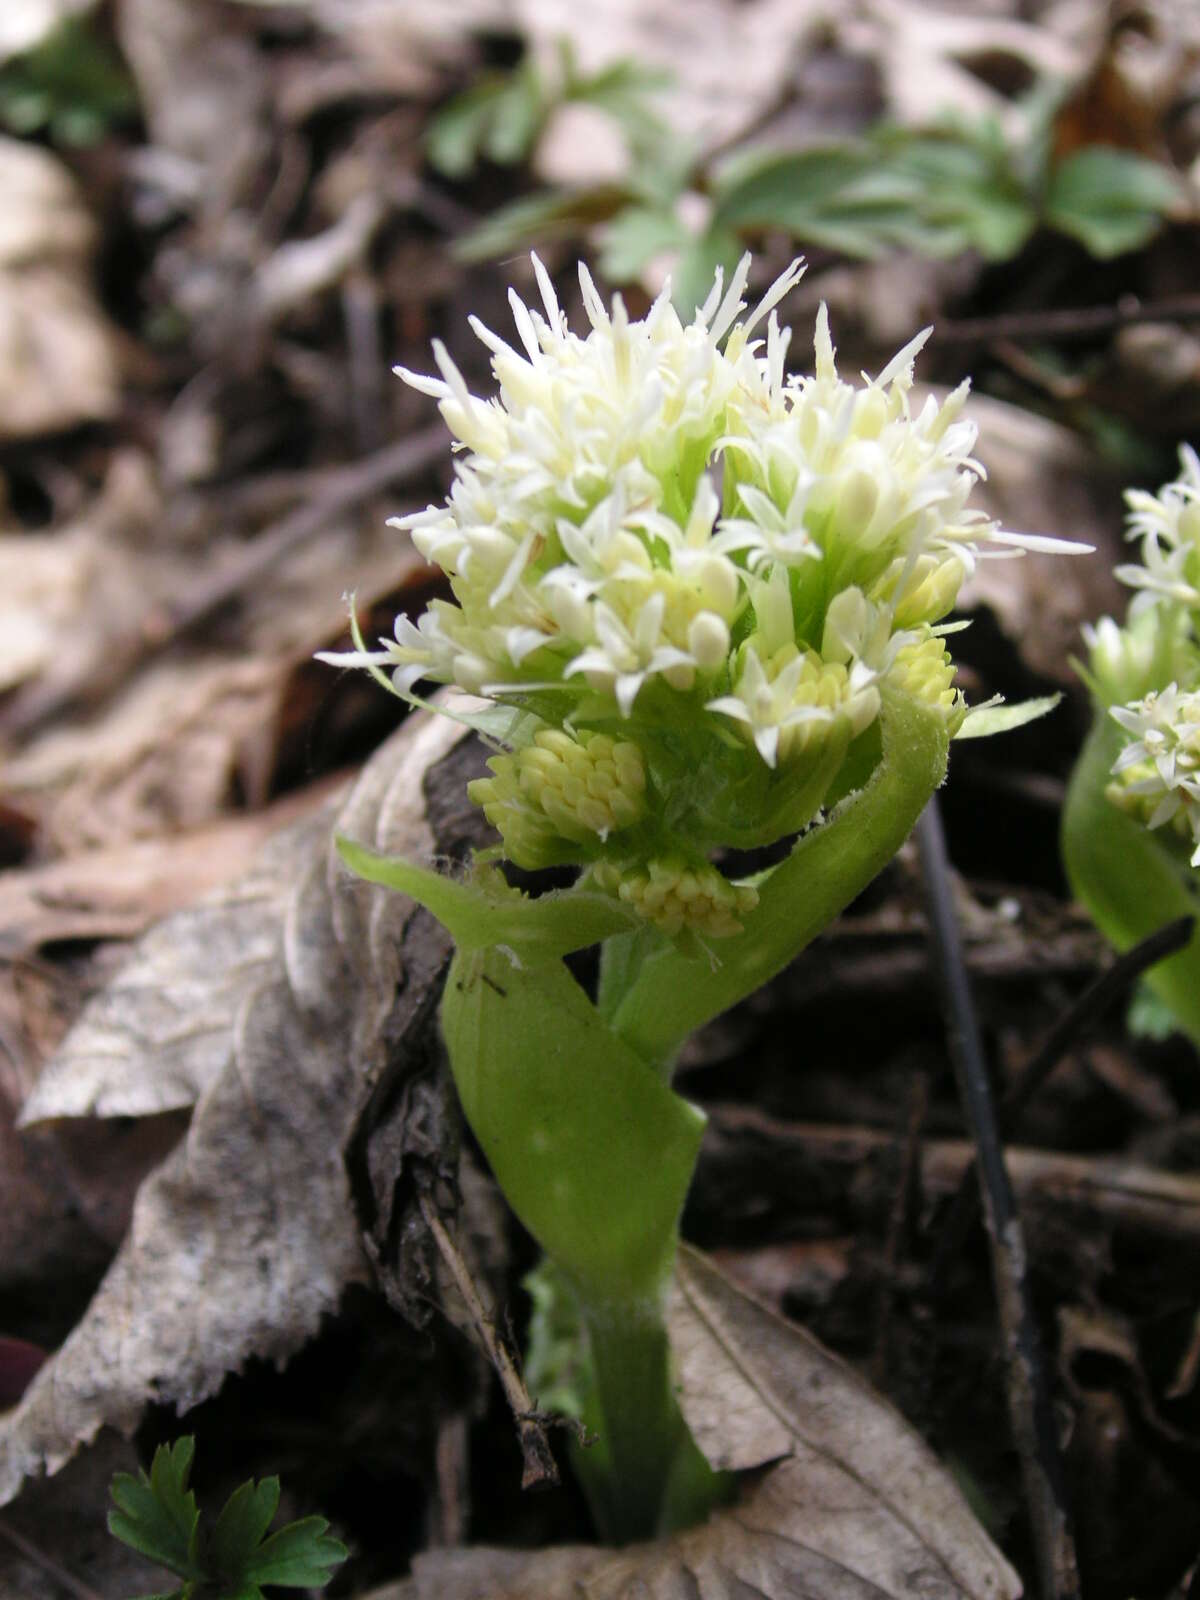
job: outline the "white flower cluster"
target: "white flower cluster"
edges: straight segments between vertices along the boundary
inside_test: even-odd
[[[1180,446],[1180,476],[1154,494],[1137,489],[1126,492],[1128,538],[1141,541],[1141,562],[1116,567],[1116,576],[1136,591],[1124,628],[1107,616],[1086,631],[1092,685],[1125,737],[1106,792],[1110,801],[1154,829],[1168,823],[1196,846],[1191,865],[1200,865],[1200,459],[1190,446]]]
[[[1194,846],[1190,864],[1200,867],[1200,690],[1182,691],[1175,682],[1160,691],[1149,693],[1139,701],[1111,708],[1111,714],[1129,737],[1112,769],[1114,780],[1105,793],[1113,803],[1137,816],[1152,830],[1170,822]]]
[[[578,273],[588,332],[572,333],[547,273],[534,257],[541,310],[509,293],[519,349],[471,319],[490,355],[498,393],[475,397],[441,343],[433,344],[439,377],[400,376],[436,400],[460,448],[447,503],[397,520],[424,556],[449,575],[454,602],[436,601],[415,624],[403,617],[379,648],[326,659],[389,670],[402,695],[426,677],[516,706],[576,739],[598,731],[641,748],[648,780],[637,860],[674,860],[676,842],[704,849],[754,838],[747,811],[773,808],[778,834],[802,825],[775,794],[780,785],[799,790],[817,765],[827,790],[846,748],[875,722],[888,674],[909,693],[926,691],[953,723],[964,714],[936,629],[978,556],[1075,546],[1001,531],[967,500],[982,470],[972,457],[976,428],[961,415],[968,387],[912,408],[913,362],[929,331],[916,337],[875,377],[854,385],[839,376],[824,307],[817,318],[814,373],[789,377],[784,366],[790,337],[774,311],[803,271],[793,262],[747,316],[748,256],[686,324],[663,292],[641,321],[631,321],[619,296],[606,308],[585,268]],[[498,791],[478,794],[502,823],[521,799],[525,846],[533,836],[527,807],[535,791],[518,752]],[[621,829],[602,833],[580,860],[621,860]],[[650,839],[657,802],[663,838]]]
[[[1125,497],[1130,514],[1127,520],[1127,538],[1141,540],[1141,564],[1132,563],[1116,567],[1115,574],[1121,581],[1139,590],[1130,607],[1132,617],[1164,600],[1192,608],[1200,607],[1200,457],[1186,444],[1179,448],[1181,475],[1154,495],[1142,490],[1128,490]]]

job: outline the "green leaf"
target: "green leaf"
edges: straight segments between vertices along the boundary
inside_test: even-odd
[[[548,961],[640,925],[637,913],[612,896],[577,887],[532,899],[509,887],[497,870],[478,870],[470,879],[456,879],[398,858],[384,856],[340,835],[335,842],[343,861],[358,876],[409,896],[432,912],[451,934],[461,950],[503,945],[510,961]]]
[[[454,98],[433,117],[426,134],[426,155],[434,169],[455,180],[469,175],[483,155],[497,164],[510,165],[521,161],[529,154],[543,125],[547,109],[547,94],[534,64],[524,61],[513,73],[486,78]]]
[[[187,1580],[181,1589],[144,1599],[152,1600],[262,1600],[260,1585],[266,1583],[294,1587],[320,1587],[348,1553],[338,1541],[324,1536],[329,1523],[317,1516],[290,1525],[263,1539],[280,1501],[279,1479],[272,1477],[257,1485],[249,1480],[232,1493],[207,1540],[201,1539],[197,1501],[187,1486],[194,1453],[195,1439],[189,1436],[157,1449],[149,1475],[116,1474],[110,1492],[116,1509],[109,1512],[108,1524],[111,1534]]]
[[[505,88],[495,99],[483,143],[484,152],[492,162],[503,165],[513,165],[523,160],[530,154],[543,126],[547,108],[546,98],[539,75],[531,62],[525,61],[520,65]]]
[[[78,145],[96,143],[111,126],[126,120],[137,111],[137,102],[133,84],[125,65],[85,17],[66,18],[31,50],[0,64],[0,122],[17,134],[30,134],[46,128],[56,141]]]
[[[444,176],[455,179],[467,176],[476,164],[496,96],[500,91],[500,85],[495,80],[478,84],[454,98],[431,118],[425,137],[426,155],[431,165]]]
[[[631,1047],[609,1030],[582,989],[559,960],[515,969],[501,952],[490,950],[455,954],[442,1003],[442,1026],[463,1110],[516,1214],[588,1302],[626,1304],[638,1299],[655,1302],[673,1258],[678,1220],[705,1125],[702,1114],[674,1093]]]
[[[1172,1009],[1142,980],[1135,988],[1127,1010],[1126,1025],[1131,1037],[1151,1039],[1156,1042],[1162,1042],[1178,1031],[1178,1025]]]
[[[239,1581],[249,1569],[252,1557],[267,1531],[278,1507],[280,1492],[279,1478],[272,1476],[256,1485],[251,1479],[234,1491],[219,1515],[208,1542],[206,1555],[210,1569],[226,1581],[232,1583]]]
[[[666,252],[684,250],[691,237],[684,225],[671,212],[643,206],[630,206],[618,214],[603,230],[601,252],[598,263],[601,274],[612,283],[625,283],[637,278],[649,261]]]
[[[969,710],[963,723],[955,737],[956,741],[984,737],[1018,728],[1038,719],[1053,710],[1061,700],[1061,694],[1056,693],[1012,704],[985,705]]]
[[[108,1514],[108,1530],[113,1536],[184,1579],[195,1580],[205,1576],[196,1559],[199,1516],[195,1495],[187,1487],[196,1443],[192,1436],[184,1436],[171,1447],[163,1445],[156,1450],[149,1477],[143,1470],[137,1476],[121,1473],[114,1476],[110,1491],[114,1507]]]
[[[712,288],[716,270],[722,267],[727,284],[744,249],[736,234],[731,229],[711,227],[708,231],[692,241],[683,253],[672,274],[672,300],[682,318],[689,318],[704,300]]]
[[[348,1551],[338,1540],[327,1536],[328,1522],[319,1516],[310,1516],[286,1526],[265,1540],[249,1558],[244,1568],[245,1576],[256,1585],[273,1585],[292,1588],[321,1587],[329,1581],[335,1568],[347,1559]]]
[[[925,236],[920,247],[928,254],[945,255],[971,247],[990,260],[1009,259],[1022,247],[1036,226],[1036,210],[1024,185],[1013,171],[1007,147],[984,130],[954,128],[934,135],[887,130],[879,136],[879,151],[897,172],[914,180],[920,187],[917,209]]]
[[[474,229],[455,242],[453,252],[457,259],[469,262],[492,259],[541,242],[578,235],[599,222],[607,221],[630,200],[630,191],[619,185],[603,185],[574,190],[547,190],[522,198],[496,210]]]
[[[568,78],[564,99],[589,103],[609,114],[621,129],[630,151],[639,157],[639,164],[672,142],[672,130],[653,107],[653,96],[671,84],[670,74],[624,58],[590,76]]]
[[[1046,223],[1080,241],[1096,257],[1107,258],[1141,247],[1159,230],[1163,217],[1179,200],[1179,187],[1172,173],[1163,166],[1127,151],[1094,146],[1076,151],[1053,170],[1045,204]]]
[[[841,143],[782,153],[755,152],[730,162],[719,177],[712,226],[714,231],[752,227],[783,227],[801,240],[865,259],[876,259],[897,243],[908,243],[920,224],[920,188],[915,179],[892,168],[871,147]]]

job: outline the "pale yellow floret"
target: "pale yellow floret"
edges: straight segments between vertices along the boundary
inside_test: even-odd
[[[618,897],[672,938],[686,929],[706,938],[732,937],[743,929],[740,919],[755,908],[759,894],[752,886],[731,884],[717,869],[705,863],[688,863],[673,857],[623,867],[610,862],[602,862],[593,869],[594,881],[599,888]]]
[[[596,733],[576,739],[562,730],[545,729],[536,734],[532,744],[510,755],[495,756],[488,762],[493,777],[472,781],[467,793],[502,835],[508,855],[519,866],[534,869],[564,860],[563,842],[593,846],[641,819],[645,808],[645,774],[641,751],[635,744]]]
[[[905,693],[931,706],[938,706],[946,714],[948,730],[951,736],[957,732],[966,716],[967,706],[962,694],[954,687],[955,665],[939,636],[931,635],[917,643],[906,646],[899,651],[888,675],[891,682]]]
[[[896,628],[907,628],[923,623],[937,623],[953,609],[966,574],[962,561],[957,556],[940,557],[925,552],[912,563],[903,557],[897,557],[871,589],[871,599],[892,603]]]

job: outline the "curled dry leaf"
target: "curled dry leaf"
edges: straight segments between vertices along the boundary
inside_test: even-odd
[[[462,741],[462,728],[437,718],[409,720],[367,767],[348,798],[323,818],[300,823],[274,845],[274,933],[266,927],[270,865],[251,882],[245,929],[238,930],[236,905],[227,900],[212,907],[214,936],[235,966],[223,989],[224,1026],[211,1011],[218,974],[204,956],[200,924],[179,940],[172,993],[178,1024],[168,1104],[196,1095],[196,1107],[186,1140],[141,1187],[128,1236],[81,1323],[0,1425],[0,1505],[13,1498],[27,1477],[57,1469],[105,1423],[129,1431],[152,1400],[185,1409],[211,1393],[252,1355],[280,1361],[304,1342],[366,1266],[344,1155],[384,1066],[404,1064],[413,1027],[428,1020],[427,993],[448,953],[444,934],[400,896],[382,895],[345,873],[330,846],[333,826],[384,851],[425,858],[436,848],[423,795],[425,773]],[[97,1069],[88,1090],[93,1103],[152,1106],[162,1102],[160,1051],[171,1025],[152,995],[133,987],[122,1047],[110,1060],[111,1082]],[[74,1095],[56,1073],[34,1107],[44,1118],[75,1109]],[[193,1027],[186,994],[189,962],[204,1026]],[[241,952],[238,938],[249,929],[255,943]],[[166,952],[149,957],[163,978]],[[118,1039],[117,1017],[107,1016],[110,1040]],[[282,872],[279,851],[290,855],[290,871]]]
[[[803,1595],[813,1600],[968,1600],[1014,1600],[1022,1591],[1016,1575],[980,1528],[955,1483],[908,1424],[853,1371],[802,1331],[784,1322],[735,1289],[703,1256],[686,1248],[681,1254],[669,1321],[681,1382],[681,1402],[699,1444],[716,1466],[749,1467],[785,1456],[749,1487],[737,1505],[714,1515],[706,1525],[656,1542],[613,1551],[582,1545],[532,1553],[485,1549],[429,1552],[416,1560],[412,1579],[376,1592],[371,1600],[634,1600],[726,1600],[731,1594],[764,1600]]]

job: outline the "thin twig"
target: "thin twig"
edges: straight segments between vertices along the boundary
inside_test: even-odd
[[[98,1591],[77,1578],[39,1547],[5,1522],[0,1520],[0,1535],[6,1539],[28,1559],[36,1565],[79,1600],[104,1600]]]
[[[982,1202],[988,1229],[997,1307],[1004,1339],[1010,1416],[1022,1470],[1043,1600],[1064,1600],[1078,1595],[1078,1572],[1056,1441],[1052,1398],[1043,1360],[1028,1285],[1023,1230],[1006,1166],[954,909],[945,842],[935,798],[917,823],[916,836],[928,906],[938,981],[946,1014],[948,1045],[962,1105],[976,1144]]]
[[[322,532],[335,517],[390,485],[416,474],[446,453],[446,430],[439,422],[365,458],[329,472],[311,499],[256,536],[236,558],[228,561],[206,581],[192,587],[186,600],[165,611],[156,607],[148,615],[126,670],[162,653],[208,622],[217,611],[270,576],[285,555]],[[60,714],[76,708],[83,690],[75,682],[46,689],[36,681],[15,697],[0,715],[0,729],[7,738],[26,737]]]
[[[538,1414],[508,1343],[498,1332],[495,1318],[484,1306],[470,1272],[428,1195],[422,1193],[419,1198],[422,1215],[465,1303],[473,1324],[499,1380],[517,1425],[524,1463],[522,1488],[556,1486],[560,1479],[542,1420]]]
[[[1147,969],[1184,947],[1192,937],[1194,918],[1183,917],[1170,922],[1116,959],[1108,968],[1097,976],[1059,1018],[1005,1095],[997,1109],[1000,1134],[1006,1138],[1015,1133],[1025,1108],[1055,1070],[1071,1042],[1087,1033]],[[973,1165],[965,1172],[941,1230],[928,1274],[931,1296],[941,1298],[950,1265],[959,1255],[978,1212],[979,1192]]]
[[[314,498],[256,536],[237,560],[227,563],[208,583],[193,590],[186,603],[173,609],[167,643],[207,621],[213,613],[251,587],[256,580],[267,577],[283,555],[322,532],[334,517],[397,481],[410,477],[446,454],[446,429],[438,422],[363,459],[330,472]]]
[[[986,343],[997,340],[1026,340],[1047,339],[1059,341],[1083,340],[1130,325],[1152,322],[1180,322],[1200,320],[1200,295],[1188,294],[1147,302],[1128,295],[1112,305],[1090,307],[1016,312],[959,321],[938,322],[937,338],[940,343]]]

